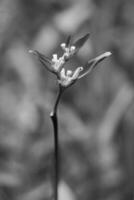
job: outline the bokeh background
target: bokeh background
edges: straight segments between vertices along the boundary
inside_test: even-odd
[[[75,40],[88,32],[91,34],[90,38],[75,58],[69,63],[67,67],[76,67],[86,63],[87,60],[107,51],[112,51],[112,56],[99,65],[94,72],[81,80],[71,88],[66,91],[63,95],[59,109],[59,116],[60,157],[61,161],[60,172],[61,179],[59,189],[59,194],[60,200],[133,200],[134,192],[134,106],[133,100],[134,92],[134,0],[128,0],[48,0],[0,0],[0,200],[46,200],[51,199],[52,194],[53,168],[53,132],[52,125],[49,115],[54,103],[57,91],[57,83],[54,76],[49,73],[39,62],[36,57],[28,53],[28,49],[35,49],[50,57],[55,52],[61,53],[59,46],[61,42],[64,42],[67,36],[71,34]]]

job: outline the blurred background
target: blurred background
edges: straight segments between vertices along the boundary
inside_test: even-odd
[[[59,109],[59,117],[60,157],[61,161],[60,170],[60,175],[61,179],[59,189],[60,200],[133,200],[134,192],[134,106],[133,100],[134,92],[134,0],[128,0],[48,0],[0,0],[0,200],[46,200],[51,199],[52,194],[53,166],[53,129],[49,114],[52,109],[55,99],[57,91],[57,85],[55,77],[49,73],[39,62],[36,57],[28,53],[28,49],[35,49],[50,57],[53,53],[57,52],[61,55],[60,43],[65,41],[68,35],[72,35],[76,40],[88,32],[91,34],[90,38],[74,59],[69,62],[67,67],[77,67],[86,63],[87,60],[107,51],[112,51],[112,56],[99,65],[94,72],[81,80],[71,88],[66,91],[63,95]]]

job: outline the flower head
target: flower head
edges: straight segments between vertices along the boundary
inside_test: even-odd
[[[68,37],[66,42],[60,45],[63,51],[63,54],[59,59],[57,54],[53,54],[51,59],[48,58],[44,55],[35,50],[30,50],[29,52],[34,54],[38,57],[40,61],[47,70],[53,73],[57,76],[58,82],[60,85],[61,86],[65,88],[70,86],[75,83],[78,79],[80,79],[92,71],[97,65],[99,63],[111,55],[111,52],[106,52],[95,58],[90,60],[86,63],[84,67],[80,67],[76,68],[77,69],[73,71],[71,70],[66,70],[64,67],[64,66],[68,60],[69,61],[71,57],[75,55],[84,44],[87,40],[89,38],[89,34],[86,34],[86,35],[77,40],[75,43],[71,44],[71,36]]]

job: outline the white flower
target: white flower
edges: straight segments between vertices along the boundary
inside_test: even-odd
[[[60,73],[60,77],[58,81],[61,86],[63,87],[67,87],[73,84],[74,82],[75,84],[75,82],[79,77],[80,73],[83,69],[83,67],[78,67],[74,72],[71,70],[66,70],[65,72],[65,68],[62,68],[61,72]]]
[[[52,63],[52,67],[53,71],[57,73],[58,74],[59,74],[63,67],[65,63],[69,58],[70,60],[70,57],[74,55],[76,47],[75,49],[75,46],[68,46],[64,43],[63,43],[60,45],[64,52],[62,56],[63,57],[60,57],[58,58],[57,54],[53,54],[52,57],[52,61],[51,59]],[[70,75],[69,76],[71,75],[69,70],[66,72]]]
[[[59,58],[58,58],[57,54],[53,54],[52,61],[52,68],[55,72],[59,72],[63,66],[65,62],[64,57],[63,56]]]
[[[64,43],[63,43],[60,45],[64,52],[63,56],[65,60],[70,58],[70,57],[74,55],[76,48],[74,45],[70,46],[68,46]]]

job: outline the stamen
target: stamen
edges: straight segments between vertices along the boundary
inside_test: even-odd
[[[65,72],[65,68],[63,68],[60,73],[61,74],[61,78],[65,79],[66,77]]]
[[[71,76],[73,72],[71,70],[67,70],[66,74],[68,75],[66,76]]]
[[[73,51],[77,48],[75,46],[71,46],[70,50]]]
[[[60,45],[64,50],[66,46],[66,45],[67,44],[63,43]]]
[[[58,59],[57,54],[53,54],[52,56],[52,58],[53,56],[52,61],[56,62]]]

